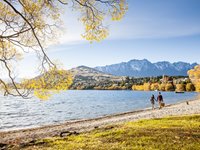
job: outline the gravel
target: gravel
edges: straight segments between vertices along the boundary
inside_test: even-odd
[[[18,145],[44,138],[59,136],[65,133],[76,133],[87,132],[92,130],[96,128],[100,128],[104,126],[109,125],[126,122],[129,121],[135,121],[143,119],[160,118],[170,116],[188,115],[193,114],[200,114],[200,99],[196,100],[194,100],[188,101],[189,105],[185,102],[169,105],[161,109],[158,109],[152,110],[149,108],[142,110],[117,114],[91,119],[84,120],[66,121],[65,123],[54,125],[45,126],[36,128],[26,129],[21,130],[9,131],[0,132],[0,144],[7,144]]]

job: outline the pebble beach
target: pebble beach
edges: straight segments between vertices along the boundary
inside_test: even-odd
[[[0,132],[0,144],[3,145],[7,144],[18,145],[26,143],[40,139],[51,137],[60,136],[64,133],[78,133],[87,132],[92,130],[96,128],[100,128],[109,125],[121,123],[131,121],[135,121],[143,119],[161,118],[163,117],[174,116],[187,115],[196,114],[200,114],[200,99],[198,98],[199,99],[187,101],[175,104],[169,105],[161,109],[155,108],[157,109],[153,110],[150,108],[145,109],[131,112],[127,112],[119,114],[115,114],[92,119],[85,119],[79,120],[67,121],[61,124],[57,124],[39,127],[35,128],[18,130],[10,131],[6,131]]]

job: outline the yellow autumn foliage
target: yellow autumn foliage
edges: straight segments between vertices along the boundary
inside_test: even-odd
[[[125,14],[128,9],[128,6],[126,0],[108,1],[104,1],[103,3],[107,4],[107,10],[106,7],[101,7],[102,1],[90,0],[81,0],[80,3],[84,5],[88,5],[90,7],[85,7],[81,5],[78,8],[82,14],[81,22],[82,20],[84,27],[85,25],[85,32],[86,33],[82,34],[82,37],[91,42],[96,41],[100,41],[104,39],[108,36],[108,29],[107,27],[103,25],[103,19],[104,21],[106,15],[104,14],[110,14],[112,18],[113,21],[121,20]]]
[[[156,91],[154,90],[159,90],[159,84],[157,83],[152,83],[151,86],[151,90]]]
[[[27,90],[28,89],[33,89],[34,91],[34,95],[40,99],[45,100],[49,98],[52,94],[57,93],[62,90],[68,90],[72,83],[73,83],[73,79],[71,74],[64,70],[51,69],[50,71],[46,73],[41,76],[31,80],[25,81],[21,84],[26,85]]]
[[[186,91],[195,91],[195,86],[191,83],[187,83],[186,86]]]
[[[143,91],[144,90],[144,86],[142,85],[133,85],[132,87],[132,91],[133,90]]]
[[[17,61],[22,59],[23,55],[22,57],[22,52],[18,51],[10,42],[4,41],[2,42],[0,42],[0,54],[0,59],[5,60],[5,59],[8,60],[13,60]],[[1,49],[5,48],[4,47],[6,48],[3,50],[1,50]]]
[[[163,83],[159,85],[159,90],[161,91],[165,91],[165,86],[167,85]]]
[[[150,91],[151,89],[151,84],[149,83],[144,83],[143,87],[144,89],[144,91]]]
[[[181,91],[185,91],[186,89],[186,88],[185,84],[176,84],[176,91],[180,92]]]
[[[165,86],[165,91],[174,91],[174,87],[172,83],[167,83]]]
[[[196,91],[200,92],[200,65],[198,65],[194,67],[194,69],[189,70],[188,73],[190,79],[195,86],[196,90]]]

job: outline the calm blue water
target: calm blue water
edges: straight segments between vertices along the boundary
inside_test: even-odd
[[[5,130],[10,130],[22,128],[32,127],[50,124],[55,123],[63,122],[67,120],[77,119],[90,118],[97,117],[110,114],[132,111],[149,107],[151,106],[149,99],[152,94],[158,95],[158,92],[131,91],[109,91],[87,90],[83,90],[77,91],[69,90],[53,96],[52,98],[47,101],[41,101],[35,98],[26,100],[20,98],[10,97],[0,97],[0,131]],[[186,100],[193,99],[197,96],[197,93],[192,93],[176,94],[173,92],[162,92],[164,99],[165,103],[170,104]]]

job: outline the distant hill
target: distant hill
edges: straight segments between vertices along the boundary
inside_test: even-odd
[[[129,61],[111,65],[101,66],[96,67],[94,68],[102,72],[114,75],[121,76],[127,76],[140,77],[159,76],[165,74],[163,75],[176,76],[187,76],[187,71],[191,69],[198,64],[196,63],[192,63],[192,64],[184,62],[176,62],[172,63],[165,61],[158,62],[156,63],[152,63],[146,59],[140,60],[134,59]]]
[[[93,68],[92,68],[85,66],[78,66],[80,67],[73,68],[69,70],[68,71],[72,74],[74,78],[74,82],[71,88],[74,89],[80,88],[81,89],[91,89],[95,87],[101,86],[107,86],[109,84],[122,81],[122,79],[125,77],[120,77],[104,73]]]

